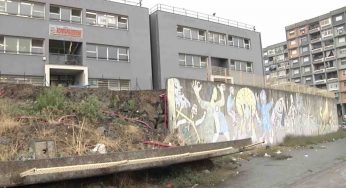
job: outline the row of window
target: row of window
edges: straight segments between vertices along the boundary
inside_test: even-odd
[[[14,37],[4,36],[0,36],[0,52],[6,53],[25,54],[43,54],[43,49],[44,42],[43,44],[43,39],[34,39],[30,38]]]
[[[129,48],[127,47],[112,46],[106,45],[91,44],[87,44],[87,48],[86,55],[87,53],[87,58],[90,58],[99,60],[118,61],[124,61],[128,62],[130,61],[129,56]]]
[[[44,39],[37,39],[18,37],[0,36],[0,52],[6,53],[23,54],[28,54],[32,55],[37,54],[44,54]],[[91,44],[87,44],[87,57],[89,58],[101,60],[118,61],[124,61],[129,62],[129,48],[127,47],[110,46],[102,45]]]
[[[26,1],[6,0],[0,0],[0,13],[4,13],[12,15],[16,15],[34,18],[45,18],[45,4],[41,3],[31,2]],[[97,12],[89,10],[86,10],[86,24],[89,25],[99,26],[103,27],[121,29],[128,29],[128,17],[120,15],[107,13]],[[50,5],[49,10],[49,16],[50,20],[62,21],[76,23],[82,23],[82,9],[78,8],[67,7],[55,5]]]
[[[5,13],[14,15],[18,15],[27,17],[36,18],[44,18],[45,12],[45,6],[43,3],[31,2],[25,1],[5,0],[0,0],[0,13]]]
[[[205,68],[207,65],[208,61],[208,57],[206,56],[193,55],[189,54],[184,54],[180,53],[179,56],[179,65],[181,66],[188,67],[201,68]]]
[[[207,41],[213,43],[222,45],[226,45],[249,49],[250,49],[251,45],[250,43],[250,39],[240,37],[232,35],[226,35],[226,34],[209,31],[193,28],[178,25],[177,28],[177,36],[186,39],[203,41]]]
[[[236,60],[231,60],[230,63],[230,69],[233,70],[247,72],[251,72],[249,73],[253,72],[253,63],[251,62]]]

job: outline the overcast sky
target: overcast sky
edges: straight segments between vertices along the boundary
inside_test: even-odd
[[[143,0],[143,6],[150,8],[157,4],[164,4],[210,14],[216,13],[216,16],[246,23],[251,25],[255,25],[257,31],[261,32],[262,40],[262,46],[265,47],[276,43],[285,41],[285,26],[289,25],[327,13],[332,10],[346,6],[346,0],[291,0],[287,1],[279,0],[214,0],[210,1],[206,0]]]

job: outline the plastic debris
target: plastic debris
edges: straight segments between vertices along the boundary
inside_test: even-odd
[[[279,149],[276,153],[277,154],[281,154],[282,153]]]
[[[307,158],[310,156],[306,154],[303,156]]]
[[[271,155],[270,155],[266,153],[265,152],[264,157],[271,157]]]
[[[91,152],[96,153],[103,154],[107,154],[106,146],[103,144],[97,144],[94,149],[91,150]]]

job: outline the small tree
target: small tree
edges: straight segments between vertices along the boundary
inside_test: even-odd
[[[45,89],[43,93],[39,95],[34,106],[34,110],[41,112],[43,111],[41,110],[63,110],[65,106],[65,102],[66,98],[65,99],[64,91],[62,87],[52,87]]]

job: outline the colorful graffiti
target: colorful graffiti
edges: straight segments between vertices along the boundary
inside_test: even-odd
[[[276,144],[282,142],[285,136],[290,135],[313,135],[324,134],[338,130],[336,107],[334,99],[311,95],[276,90],[272,90],[253,87],[249,87],[202,81],[172,78],[168,80],[168,92],[169,114],[170,119],[169,123],[171,132],[177,134],[181,145],[188,145],[202,143],[210,143],[250,138],[255,142],[260,142],[265,141],[266,144]]]

